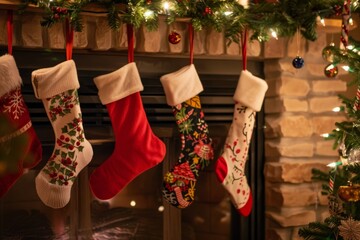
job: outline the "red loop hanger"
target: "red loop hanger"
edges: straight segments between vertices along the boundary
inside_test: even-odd
[[[194,52],[193,48],[194,42],[194,29],[192,24],[190,21],[189,26],[189,48],[190,54],[189,52],[190,56],[190,64],[193,64],[193,58]]]
[[[128,63],[134,62],[134,34],[133,25],[129,24],[127,24],[127,33],[128,49]]]
[[[13,36],[13,12],[12,10],[8,10],[7,13],[7,29],[8,45],[8,54],[12,55]]]
[[[242,54],[243,62],[242,60],[243,66],[243,70],[246,70],[247,66],[247,35],[248,30],[246,28],[243,33],[241,35]]]
[[[66,34],[66,60],[68,60],[72,59],[73,45],[74,32],[73,28],[70,23],[69,18],[66,18],[66,24],[65,28]]]

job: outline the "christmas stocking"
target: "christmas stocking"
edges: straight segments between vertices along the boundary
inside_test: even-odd
[[[235,102],[233,120],[228,133],[224,148],[223,153],[216,163],[215,169],[218,179],[229,193],[232,203],[238,210],[240,214],[247,216],[250,214],[252,206],[252,196],[244,171],[248,153],[249,146],[254,125],[256,112],[260,111],[264,97],[268,87],[265,81],[259,78],[254,76],[246,70],[242,72],[233,98]]]
[[[175,72],[162,76],[160,80],[163,86],[166,96],[167,102],[172,108],[180,134],[182,144],[179,158],[177,162],[170,172],[166,173],[164,177],[164,185],[163,194],[165,199],[173,205],[179,208],[184,208],[190,205],[194,199],[196,181],[199,176],[199,172],[205,168],[213,158],[213,154],[212,142],[208,135],[208,127],[204,119],[204,114],[201,108],[200,99],[198,95],[203,89],[202,85],[196,71],[195,67],[191,64]]]
[[[13,56],[9,55],[0,56],[0,197],[4,195],[16,181],[24,172],[24,169],[28,169],[33,167],[39,163],[42,157],[42,149],[41,144],[36,134],[31,122],[29,112],[21,93],[21,87],[22,81]]]
[[[48,117],[52,125],[55,135],[55,146],[51,157],[35,179],[37,193],[44,204],[53,208],[62,208],[70,201],[71,188],[79,172],[91,161],[93,153],[92,147],[85,137],[82,121],[82,117],[77,90],[79,86],[75,64],[72,60],[68,60],[53,67],[36,70],[32,74],[32,82],[36,97],[42,100]]]
[[[102,104],[106,105],[111,121],[115,137],[115,148],[111,156],[97,168],[93,172],[90,177],[90,186],[93,193],[97,198],[104,200],[112,198],[126,186],[132,180],[143,172],[159,164],[163,160],[166,150],[164,143],[157,137],[153,134],[144,110],[140,93],[144,89],[135,63],[128,64],[117,70],[111,73],[97,77],[94,81],[99,91],[98,94]]]

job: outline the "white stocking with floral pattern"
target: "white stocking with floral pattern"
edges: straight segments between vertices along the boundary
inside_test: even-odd
[[[69,202],[70,198],[71,188],[79,172],[91,161],[93,153],[92,147],[85,137],[82,121],[82,117],[77,90],[79,86],[74,62],[71,60],[60,64],[52,68],[41,69],[33,72],[32,79],[34,90],[37,98],[42,99],[46,111],[54,131],[56,140],[53,152],[47,163],[36,178],[36,189],[39,196],[45,205],[54,208],[62,208]]]

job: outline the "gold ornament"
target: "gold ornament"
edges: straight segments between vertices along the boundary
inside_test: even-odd
[[[350,184],[349,186],[340,186],[338,190],[338,194],[341,200],[342,200],[346,202],[356,202],[360,200],[360,185],[357,184],[355,185]]]

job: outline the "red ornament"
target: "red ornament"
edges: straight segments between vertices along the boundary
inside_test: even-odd
[[[171,32],[168,36],[168,41],[172,44],[178,44],[181,40],[181,35],[175,31],[171,31]]]
[[[146,0],[146,4],[149,5],[152,3],[152,0]]]
[[[205,15],[203,16],[208,15],[212,14],[212,9],[211,8],[207,6],[208,7],[205,7],[204,14]]]

